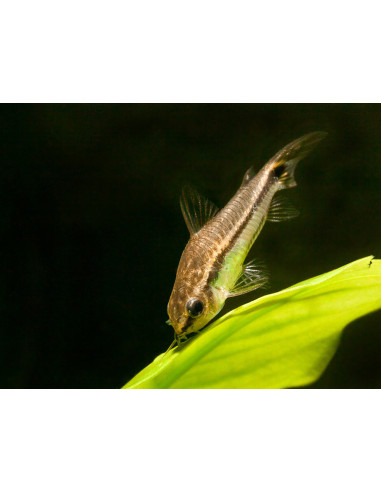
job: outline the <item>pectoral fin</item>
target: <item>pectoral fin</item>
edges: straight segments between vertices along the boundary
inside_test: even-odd
[[[228,297],[231,297],[240,295],[245,294],[263,286],[268,282],[268,275],[263,269],[259,269],[255,263],[252,261],[247,264],[243,266],[242,274],[238,279],[234,287],[230,292]]]

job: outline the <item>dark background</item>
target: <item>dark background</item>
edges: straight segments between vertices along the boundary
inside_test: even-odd
[[[293,221],[266,225],[254,247],[257,255],[266,262],[271,274],[271,293],[370,254],[380,257],[381,109],[378,105],[225,105],[1,105],[0,213],[1,237],[0,261],[1,357],[0,386],[29,388],[44,387],[120,387],[170,344],[174,335],[166,323],[166,309],[179,258],[189,236],[178,203],[182,184],[191,183],[220,206],[224,205],[237,189],[247,168],[254,164],[257,170],[277,151],[290,141],[310,131],[325,129],[329,134],[312,155],[300,163],[296,172],[298,186],[287,193],[302,214]],[[338,351],[325,373],[312,387],[342,388],[381,387],[381,315],[379,311],[356,321],[346,328]],[[259,291],[229,301],[223,312],[266,293]]]

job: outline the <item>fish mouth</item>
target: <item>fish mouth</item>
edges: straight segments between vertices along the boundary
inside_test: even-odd
[[[187,332],[193,321],[192,318],[188,317],[181,317],[177,322],[175,325],[171,325],[174,327],[175,333],[179,336],[183,335]]]
[[[189,317],[184,316],[180,316],[176,321],[172,322],[173,321],[169,318],[165,323],[173,328],[175,332],[176,337],[180,336],[180,337],[184,335],[187,330],[191,325],[193,320]]]

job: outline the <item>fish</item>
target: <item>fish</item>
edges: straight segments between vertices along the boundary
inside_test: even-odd
[[[297,213],[276,196],[278,191],[296,186],[294,175],[295,168],[298,162],[309,154],[313,149],[328,133],[317,131],[305,135],[291,142],[278,152],[256,174],[252,166],[248,169],[238,190],[225,207],[220,210],[211,202],[190,188],[184,188],[180,201],[181,211],[190,234],[190,238],[180,258],[173,289],[167,307],[169,319],[167,323],[173,327],[175,334],[175,340],[179,345],[190,333],[197,333],[209,323],[222,309],[227,298],[248,293],[264,285],[268,279],[253,261],[245,262],[247,256],[267,220],[277,222],[295,217]]]

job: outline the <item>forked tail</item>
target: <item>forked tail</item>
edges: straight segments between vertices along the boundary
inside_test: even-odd
[[[266,165],[273,169],[274,174],[282,184],[284,189],[296,186],[296,182],[294,178],[294,173],[297,163],[311,152],[319,142],[327,136],[327,132],[313,132],[303,136],[296,140],[290,143],[277,153]]]

